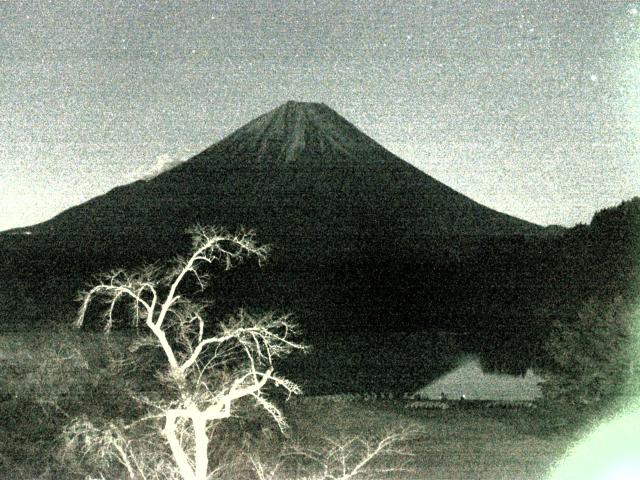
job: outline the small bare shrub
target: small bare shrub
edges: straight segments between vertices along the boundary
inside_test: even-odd
[[[413,456],[410,444],[425,434],[420,428],[406,427],[395,431],[385,433],[376,438],[365,438],[358,436],[351,436],[337,440],[329,438],[325,439],[325,445],[318,449],[298,446],[286,447],[274,462],[272,454],[266,461],[255,455],[250,455],[250,459],[259,480],[303,479],[310,480],[342,480],[365,479],[397,478],[399,474],[412,472],[407,461]]]

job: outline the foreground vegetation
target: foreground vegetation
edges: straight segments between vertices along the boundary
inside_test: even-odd
[[[266,415],[254,414],[244,408],[224,426],[218,425],[215,431],[224,441],[225,448],[217,450],[216,455],[234,467],[234,471],[219,472],[219,478],[259,478],[253,463],[261,462],[267,472],[279,452],[291,455],[292,448],[326,457],[332,448],[356,438],[375,442],[390,432],[406,429],[425,432],[398,446],[398,450],[411,456],[385,455],[373,467],[395,467],[398,471],[373,478],[433,478],[540,479],[582,431],[574,429],[575,420],[542,408],[527,410],[450,409],[445,411],[425,411],[406,409],[400,400],[343,403],[302,396],[294,400],[278,402],[290,425],[286,437]],[[124,383],[132,380],[109,371],[104,352],[115,358],[126,352],[127,338],[116,332],[107,337],[102,334],[61,328],[57,331],[31,331],[0,337],[0,372],[12,372],[3,378],[3,396],[0,405],[0,478],[84,479],[87,474],[87,460],[66,450],[61,434],[70,422],[70,417],[88,416],[96,423],[130,417],[135,404],[118,394]],[[289,478],[317,469],[318,463],[313,459],[288,469]],[[140,380],[136,387],[147,388]],[[123,478],[114,470],[113,478]]]
[[[633,347],[634,289],[607,288],[566,308],[547,309],[549,333],[545,347],[546,402],[533,411],[500,412],[467,408],[436,412],[410,411],[399,401],[335,403],[316,398],[290,400],[291,395],[300,393],[298,386],[278,375],[278,357],[303,347],[295,337],[295,326],[286,315],[251,315],[243,310],[222,320],[204,321],[209,312],[205,304],[188,301],[190,295],[206,286],[207,272],[199,268],[220,261],[228,268],[247,255],[263,258],[265,251],[254,244],[251,236],[232,237],[207,228],[195,231],[192,254],[168,264],[114,271],[102,277],[83,295],[81,311],[52,331],[27,328],[0,337],[0,432],[6,440],[0,448],[0,476],[15,478],[117,478],[172,479],[246,478],[265,480],[303,478],[345,480],[357,478],[540,478],[571,442],[617,401],[628,378],[638,369]],[[87,331],[70,330],[73,319]],[[96,307],[102,302],[106,307],[101,317]],[[332,370],[324,363],[317,368]],[[631,269],[629,279],[638,273]]]
[[[115,270],[99,277],[96,283],[80,295],[81,306],[74,326],[81,327],[95,318],[94,326],[101,326],[108,335],[120,325],[123,329],[117,340],[99,341],[97,351],[87,352],[73,345],[85,345],[86,338],[67,339],[53,345],[36,344],[31,350],[24,344],[6,352],[4,370],[13,374],[5,380],[4,399],[16,409],[28,404],[39,407],[45,416],[65,417],[67,421],[47,453],[52,462],[71,473],[120,478],[203,480],[211,478],[238,478],[248,470],[250,478],[268,479],[296,477],[347,480],[369,473],[385,474],[403,471],[402,465],[377,465],[388,453],[400,458],[409,454],[406,443],[420,436],[419,428],[408,428],[386,432],[377,438],[357,436],[329,441],[326,446],[308,448],[297,442],[275,442],[272,434],[267,435],[269,447],[247,438],[248,427],[231,419],[262,421],[261,414],[277,426],[282,435],[288,430],[287,420],[269,387],[277,387],[288,396],[302,393],[296,384],[276,374],[274,361],[294,350],[305,349],[296,339],[296,326],[285,316],[266,314],[255,316],[242,310],[221,321],[207,322],[205,305],[190,301],[189,281],[204,291],[209,275],[204,266],[220,263],[227,269],[250,255],[263,260],[267,250],[255,244],[252,233],[231,234],[207,227],[194,228],[192,250],[188,257],[177,257],[167,266],[150,265],[131,271]],[[97,303],[105,306],[92,314],[91,306]],[[247,412],[247,401],[260,408]],[[22,418],[26,412],[14,411],[12,417]],[[11,456],[3,455],[4,464],[11,462]],[[49,421],[49,433],[57,428]]]

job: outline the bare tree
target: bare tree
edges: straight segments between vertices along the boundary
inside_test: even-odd
[[[296,327],[287,316],[271,314],[256,316],[241,310],[220,323],[215,334],[207,336],[206,312],[202,304],[189,301],[181,291],[187,278],[194,280],[201,289],[205,289],[210,274],[203,268],[217,262],[229,269],[245,258],[253,256],[260,261],[266,259],[267,249],[256,244],[253,233],[245,231],[235,235],[208,227],[196,227],[190,231],[193,237],[192,252],[188,258],[177,258],[169,268],[164,269],[154,265],[130,272],[118,270],[102,276],[97,284],[81,295],[82,304],[75,323],[79,328],[84,324],[91,301],[101,301],[104,305],[104,327],[107,332],[113,328],[122,301],[130,307],[128,318],[136,328],[148,331],[131,350],[147,346],[159,346],[168,365],[161,378],[176,394],[173,399],[159,398],[151,399],[139,393],[136,398],[153,412],[138,421],[161,419],[164,424],[162,431],[180,476],[186,480],[203,480],[210,477],[208,448],[211,440],[211,422],[229,418],[234,413],[236,402],[243,398],[252,399],[269,414],[281,429],[286,429],[286,422],[279,408],[265,396],[265,387],[270,384],[283,388],[289,395],[301,393],[297,385],[275,374],[272,360],[304,347],[295,340]],[[85,420],[79,420],[67,430],[71,442],[82,440],[85,453],[92,448],[105,458],[110,455],[125,468],[131,477],[162,478],[158,471],[148,475],[144,473],[144,463],[135,458],[134,449],[125,439],[125,432],[132,426],[111,424],[106,430],[99,432]]]
[[[294,446],[283,453],[276,462],[271,458],[264,462],[256,455],[251,455],[250,459],[259,480],[277,480],[282,477],[282,472],[290,462],[307,464],[305,478],[309,480],[347,480],[380,478],[386,475],[391,475],[396,478],[404,472],[410,472],[406,461],[413,456],[410,444],[424,436],[425,432],[420,427],[408,426],[397,430],[384,433],[376,439],[353,436],[338,440],[327,438],[323,447],[318,449],[305,448]]]

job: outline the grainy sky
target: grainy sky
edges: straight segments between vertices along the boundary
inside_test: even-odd
[[[139,178],[163,163],[193,155],[257,116],[289,100],[325,102],[387,148],[449,186],[492,208],[541,224],[588,222],[595,211],[640,193],[640,3],[602,0],[404,1],[158,1],[0,1],[0,230],[35,223],[119,185]]]

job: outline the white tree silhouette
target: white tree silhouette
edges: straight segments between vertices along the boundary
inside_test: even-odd
[[[218,325],[216,335],[206,336],[205,310],[202,304],[192,302],[180,293],[186,278],[192,276],[204,290],[210,275],[203,267],[220,262],[227,270],[246,257],[256,256],[259,262],[266,258],[267,248],[256,245],[253,232],[241,232],[235,235],[214,228],[197,226],[190,231],[193,238],[192,252],[188,258],[177,258],[171,267],[165,269],[152,265],[130,272],[118,270],[102,276],[96,285],[81,294],[82,303],[75,325],[82,327],[90,304],[98,300],[107,306],[104,311],[105,331],[113,329],[118,303],[126,301],[131,307],[129,318],[135,327],[146,327],[150,334],[141,337],[133,350],[145,346],[160,346],[168,367],[161,377],[178,394],[172,399],[151,400],[139,393],[136,398],[156,410],[157,414],[151,414],[142,420],[164,418],[163,432],[180,476],[186,480],[205,480],[209,475],[208,449],[210,440],[208,429],[212,421],[228,418],[233,414],[235,403],[242,398],[251,398],[271,416],[282,430],[287,425],[279,408],[264,395],[264,387],[270,383],[283,388],[289,395],[301,393],[297,385],[275,374],[272,360],[304,347],[294,339],[298,331],[287,315],[268,314],[256,316],[241,310]],[[130,427],[117,428],[112,424],[106,435],[85,421],[78,421],[66,431],[74,441],[83,440],[84,450],[99,449],[103,458],[108,453],[126,468],[130,476],[146,478],[144,461],[138,460],[121,433]]]

